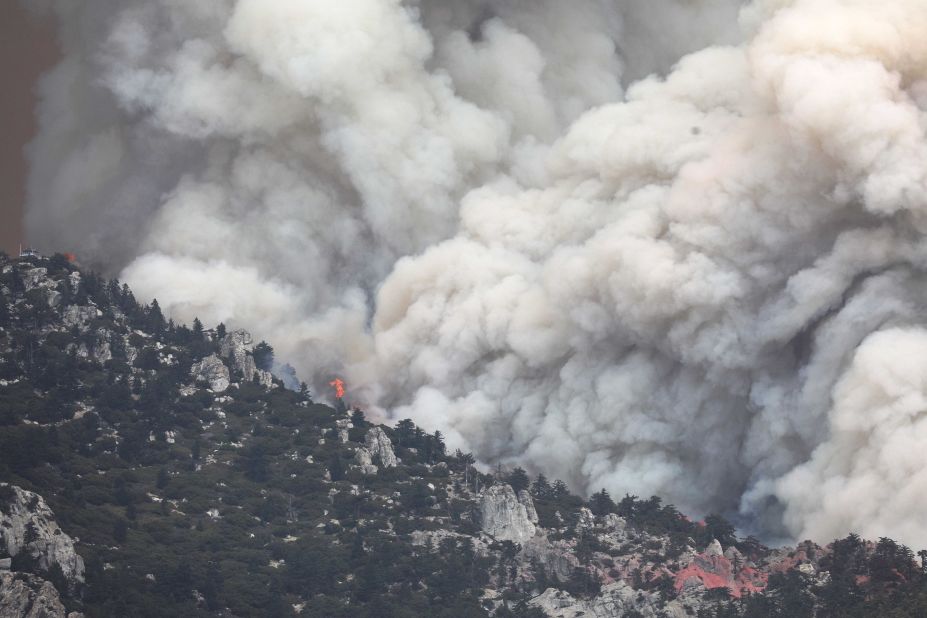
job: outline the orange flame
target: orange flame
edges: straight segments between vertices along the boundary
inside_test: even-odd
[[[74,263],[77,261],[77,257],[74,253],[66,252],[68,253],[64,253],[64,256],[69,262]]]
[[[335,389],[337,398],[341,399],[344,397],[345,393],[344,381],[340,378],[336,378],[329,383]]]

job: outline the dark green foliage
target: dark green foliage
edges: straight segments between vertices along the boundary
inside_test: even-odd
[[[615,512],[617,507],[604,487],[601,491],[593,495],[589,501],[590,509],[595,515],[600,516]]]
[[[274,364],[274,350],[267,342],[262,341],[254,348],[253,355],[255,363],[259,370],[272,371]]]
[[[525,470],[517,466],[508,476],[506,480],[512,487],[516,493],[529,488],[530,480]]]

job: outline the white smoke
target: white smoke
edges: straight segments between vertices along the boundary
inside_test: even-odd
[[[398,418],[409,416],[487,462],[517,463],[567,481],[577,490],[662,495],[686,511],[734,513],[749,531],[826,539],[853,530],[926,546],[924,471],[927,332],[924,328],[927,204],[927,7],[921,0],[711,0],[614,1],[492,0],[272,0],[43,0],[59,16],[65,59],[42,83],[41,134],[33,145],[28,219],[31,241],[70,250],[125,277],[142,297],[155,297],[176,317],[248,327],[319,386],[333,371],[347,375],[350,396]]]

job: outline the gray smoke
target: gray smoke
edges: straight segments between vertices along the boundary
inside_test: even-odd
[[[65,59],[42,83],[41,134],[33,145],[28,220],[31,241],[68,250],[125,278],[143,298],[156,297],[175,317],[249,327],[320,388],[334,371],[347,377],[350,397],[391,418],[411,417],[488,463],[518,464],[569,482],[575,490],[662,495],[685,511],[735,514],[748,531],[823,540],[852,531],[927,546],[921,514],[927,507],[927,328],[927,37],[927,4],[919,0],[668,0],[338,0],[43,0],[59,16]]]

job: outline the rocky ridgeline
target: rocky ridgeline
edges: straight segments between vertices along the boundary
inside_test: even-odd
[[[594,581],[602,584],[601,591],[591,599],[580,599],[558,588],[547,588],[529,602],[549,616],[561,618],[609,618],[628,615],[680,618],[692,616],[705,606],[706,593],[721,589],[732,598],[763,593],[772,574],[796,570],[825,584],[830,574],[820,569],[820,561],[829,554],[829,549],[806,542],[797,547],[763,552],[763,558],[755,561],[732,546],[725,548],[715,538],[701,552],[689,545],[675,561],[664,558],[671,541],[668,537],[648,534],[630,526],[626,520],[612,513],[597,518],[588,508],[581,508],[576,523],[577,537],[569,540],[560,538],[567,528],[545,529],[539,525],[532,498],[527,491],[515,492],[509,484],[499,483],[486,489],[479,494],[479,513],[482,532],[496,541],[510,541],[518,544],[517,565],[527,579],[539,566],[556,579],[566,581],[574,576],[577,568],[586,569]],[[584,538],[598,548],[584,564],[577,558],[577,547]],[[671,587],[675,598],[670,600],[659,589]],[[484,538],[483,547],[492,541]]]
[[[285,580],[293,614],[331,615],[325,604],[379,603],[400,588],[425,599],[441,583],[447,588],[433,602],[450,603],[445,594],[465,573],[471,578],[455,600],[486,615],[575,618],[724,616],[718,601],[774,595],[781,575],[797,573],[807,590],[822,590],[832,579],[834,549],[809,543],[775,551],[737,538],[710,522],[693,524],[657,499],[632,501],[631,507],[585,501],[551,485],[545,491],[508,472],[481,473],[469,455],[446,453],[442,440],[403,420],[394,427],[371,424],[360,411],[314,403],[306,390],[288,391],[256,362],[257,347],[248,331],[180,327],[164,320],[156,306],[139,306],[126,288],[82,274],[61,260],[0,260],[0,398],[30,400],[13,414],[0,413],[0,441],[12,426],[39,446],[45,431],[56,457],[24,465],[0,452],[0,463],[22,473],[16,483],[0,484],[0,617],[65,618],[66,606],[105,616],[114,587],[129,581],[135,595],[174,604],[176,614],[264,615],[235,589],[280,589]],[[61,530],[41,493],[72,510],[66,520],[86,542],[80,543]],[[225,578],[238,576],[217,601],[224,582],[207,581],[214,565],[226,564]],[[375,594],[356,582],[381,580],[394,561],[403,561]],[[332,556],[331,564],[360,563],[331,576],[314,568]],[[868,586],[869,572],[857,565],[850,581]],[[448,578],[437,583],[430,578],[445,565],[454,565]],[[387,565],[374,555],[377,547],[392,547]],[[198,553],[194,569],[184,569],[191,548]],[[430,572],[416,574],[418,563],[429,561]],[[872,556],[876,545],[863,543],[860,552]],[[457,553],[470,561],[456,565]]]

